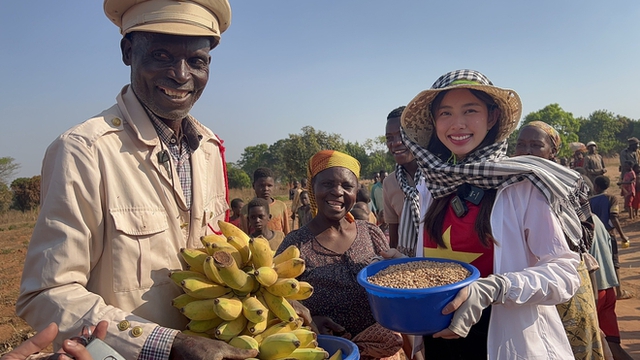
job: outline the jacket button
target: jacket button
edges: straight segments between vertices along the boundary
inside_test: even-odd
[[[138,326],[136,326],[132,328],[131,333],[133,337],[138,337],[142,335],[143,334],[143,330],[142,327]]]
[[[120,331],[124,331],[130,328],[130,322],[126,320],[122,320],[124,321],[119,322],[117,326],[117,327]]]
[[[122,123],[121,119],[116,117],[112,119],[112,124],[117,127],[119,127]]]

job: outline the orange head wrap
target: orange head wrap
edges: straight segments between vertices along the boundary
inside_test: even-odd
[[[359,178],[360,166],[361,168],[359,161],[351,156],[338,151],[330,150],[321,150],[310,158],[308,166],[307,174],[310,185],[308,191],[312,215],[315,216],[317,213],[317,205],[313,188],[313,178],[322,171],[334,167],[343,167],[353,172],[357,178]],[[346,218],[349,222],[355,221],[353,217],[348,211]]]

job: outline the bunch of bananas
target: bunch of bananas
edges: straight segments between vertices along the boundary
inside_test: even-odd
[[[185,293],[173,299],[172,304],[191,320],[183,332],[190,335],[214,338],[225,341],[238,348],[258,350],[260,360],[291,359],[326,359],[330,355],[323,349],[318,347],[316,334],[304,325],[287,299],[304,300],[312,295],[314,289],[309,283],[294,279],[304,272],[305,264],[297,247],[292,245],[276,257],[264,237],[251,238],[233,224],[220,221],[218,223],[223,235],[214,234],[201,237],[203,248],[195,249],[181,249],[181,254],[188,266],[188,270],[177,270],[170,273],[171,279],[183,289]]]

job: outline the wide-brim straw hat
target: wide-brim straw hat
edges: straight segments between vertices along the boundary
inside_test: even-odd
[[[431,88],[420,92],[407,106],[402,114],[401,125],[407,137],[412,141],[426,149],[431,139],[434,127],[434,120],[431,113],[431,105],[436,96],[441,92],[456,89],[473,89],[481,91],[492,97],[501,111],[498,125],[499,127],[496,142],[504,140],[516,129],[522,113],[522,104],[519,96],[514,90],[496,87],[486,76],[477,71],[464,69],[453,71],[443,75],[435,81]]]

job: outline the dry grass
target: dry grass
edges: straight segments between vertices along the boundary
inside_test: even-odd
[[[0,213],[0,231],[6,229],[10,229],[20,227],[29,226],[33,227],[38,216],[39,211],[37,209],[35,210],[26,212],[22,212],[17,210],[10,210],[4,213]]]

